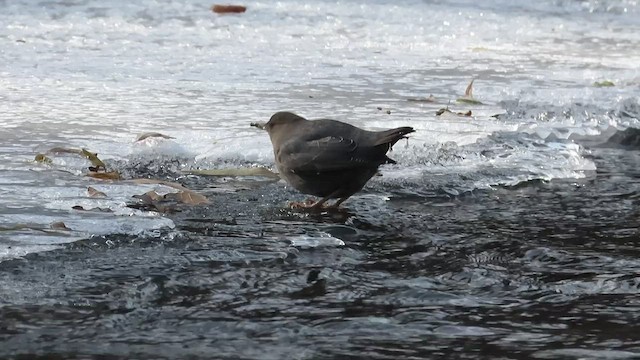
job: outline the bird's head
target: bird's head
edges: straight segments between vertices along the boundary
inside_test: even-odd
[[[307,120],[295,114],[290,112],[276,112],[265,125],[264,127],[267,132],[272,136],[274,130],[286,127],[287,125],[291,125],[301,121]]]

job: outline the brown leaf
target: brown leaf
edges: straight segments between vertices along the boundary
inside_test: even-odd
[[[443,108],[436,111],[436,116],[440,116],[445,114],[458,116],[465,117],[470,117],[473,115],[472,114],[471,110],[470,110],[466,112],[454,112],[450,110],[447,108]]]
[[[34,160],[39,163],[50,164],[52,163],[52,160],[50,158],[43,154],[37,154]]]
[[[469,98],[473,98],[473,85],[474,79],[472,79],[470,83],[468,85],[465,90],[464,97]]]
[[[85,208],[79,205],[76,205],[71,208],[74,210],[80,211],[95,212],[112,212],[114,211],[109,208],[105,208],[97,207],[89,209],[85,209]]]
[[[163,180],[144,178],[138,178],[140,179],[135,179],[129,180],[132,182],[138,184],[158,184],[174,188],[180,190],[189,190],[178,183]]]
[[[222,5],[216,4],[211,7],[211,10],[215,13],[223,14],[224,13],[243,13],[248,9],[244,6],[238,5]]]
[[[68,228],[64,222],[58,221],[60,222],[54,222],[50,224],[50,228],[56,230],[70,230],[72,229]]]
[[[140,135],[138,137],[136,140],[136,141],[140,141],[144,140],[148,138],[154,137],[158,137],[166,139],[175,139],[174,137],[168,136],[160,133],[154,132],[148,132]]]
[[[101,198],[107,197],[107,195],[103,192],[99,191],[96,189],[92,187],[88,187],[87,189],[89,197],[96,198],[100,197]]]
[[[230,177],[253,176],[260,176],[280,179],[279,175],[264,167],[259,167],[248,167],[232,168],[220,169],[198,170],[187,170],[182,172],[189,174],[205,176],[221,176]]]
[[[162,200],[164,198],[163,197],[153,190],[152,190],[140,195],[133,195],[133,197],[140,200],[144,203],[149,204],[154,204]]]
[[[472,104],[477,105],[477,104],[481,104],[483,103],[479,101],[474,98],[473,93],[473,87],[474,79],[472,79],[465,90],[464,96],[457,99],[456,101],[462,103]]]
[[[87,176],[98,179],[109,180],[120,180],[121,178],[120,173],[116,171],[108,172],[100,172],[91,171],[85,175]]]
[[[204,196],[189,190],[182,191],[175,193],[169,193],[164,196],[165,199],[170,200],[178,201],[185,204],[192,205],[197,205],[208,204],[209,200]]]

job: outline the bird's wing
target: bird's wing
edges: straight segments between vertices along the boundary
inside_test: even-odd
[[[367,151],[363,151],[355,140],[338,136],[326,136],[318,139],[296,140],[291,140],[282,145],[280,149],[280,161],[284,167],[295,172],[318,172],[337,171],[362,167],[378,166],[382,163],[377,155]]]

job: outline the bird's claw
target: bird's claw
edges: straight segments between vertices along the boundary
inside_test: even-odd
[[[307,200],[300,202],[290,202],[288,206],[292,209],[325,209],[330,207],[325,203],[321,204],[318,206],[319,201],[315,201],[312,199],[307,199]]]

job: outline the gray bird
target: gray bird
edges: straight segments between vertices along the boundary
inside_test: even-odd
[[[304,207],[319,208],[330,199],[338,199],[333,207],[337,207],[355,193],[361,190],[371,177],[376,175],[379,165],[396,162],[385,155],[395,143],[415,130],[410,127],[403,127],[382,131],[367,131],[343,122],[327,119],[309,120],[289,112],[276,112],[264,127],[269,134],[273,147],[276,164],[281,176],[293,187],[303,193],[320,197],[322,198],[314,203],[300,206]]]

